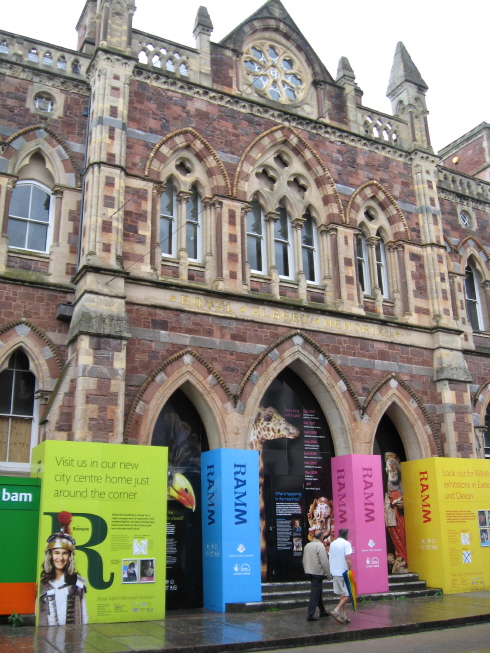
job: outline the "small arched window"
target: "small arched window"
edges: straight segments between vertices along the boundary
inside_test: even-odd
[[[191,190],[190,196],[186,206],[186,249],[189,259],[194,260],[201,260],[202,252],[201,242],[202,238],[202,205],[200,196],[195,185]]]
[[[161,196],[160,203],[160,243],[162,256],[176,257],[176,232],[177,206],[175,189],[173,181],[170,178],[165,185],[165,189]]]
[[[465,272],[465,289],[467,313],[468,319],[474,331],[479,331],[483,329],[483,324],[477,274],[472,265],[467,265]]]
[[[306,212],[303,216],[304,223],[301,231],[302,261],[303,271],[307,281],[314,283],[318,283],[318,257],[317,236],[315,223],[310,213]]]
[[[265,252],[265,236],[264,213],[262,207],[255,196],[251,203],[251,207],[246,216],[247,246],[247,258],[251,272],[257,272],[261,274],[265,273],[267,268]]]
[[[23,351],[18,349],[10,357],[7,367],[0,374],[0,461],[11,463],[29,463],[32,443],[32,439],[34,412],[35,377],[30,370],[29,359]]]
[[[38,183],[21,181],[17,183],[12,192],[9,210],[8,233],[10,247],[41,252],[46,252],[48,248],[48,243],[51,209],[51,195],[48,188]]]
[[[286,278],[292,278],[294,274],[294,267],[293,258],[291,255],[292,237],[291,228],[291,221],[290,216],[282,202],[276,210],[280,218],[274,221],[274,242],[275,262],[279,275]]]
[[[389,297],[389,293],[387,273],[386,259],[384,242],[378,231],[377,235],[379,239],[376,244],[375,248],[376,266],[377,281],[380,292],[383,297]]]
[[[358,280],[364,294],[371,295],[371,288],[369,271],[368,254],[366,239],[363,234],[357,235],[356,250]]]

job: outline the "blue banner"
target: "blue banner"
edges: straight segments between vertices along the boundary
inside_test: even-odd
[[[259,460],[257,451],[226,449],[219,449],[203,453],[201,463],[204,603],[204,608],[225,613],[227,603],[238,603],[261,601],[259,489]]]

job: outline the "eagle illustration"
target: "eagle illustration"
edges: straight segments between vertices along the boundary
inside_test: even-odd
[[[164,440],[169,452],[168,475],[168,482],[167,489],[168,499],[180,502],[184,507],[195,510],[196,504],[195,494],[191,483],[183,472],[200,472],[200,444],[199,437],[186,422],[182,421],[174,412],[169,412],[164,416],[163,425]]]

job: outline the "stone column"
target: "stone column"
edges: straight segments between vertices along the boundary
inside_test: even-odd
[[[336,307],[342,304],[342,296],[340,276],[339,263],[338,238],[338,227],[331,225],[327,228],[328,230],[330,245],[330,251],[332,263],[331,269],[333,281],[333,291],[334,303]]]
[[[307,304],[307,287],[306,276],[303,269],[302,248],[302,236],[301,232],[304,226],[305,220],[298,217],[291,221],[291,223],[293,230],[293,254],[295,262],[296,274],[296,279],[298,283],[298,298],[303,304]]]
[[[177,205],[178,209],[177,222],[177,253],[179,264],[179,279],[184,281],[188,279],[188,268],[189,260],[186,245],[186,206],[191,196],[191,193],[186,191],[181,191],[177,193]]]
[[[266,229],[267,259],[270,278],[271,276],[271,294],[278,299],[280,298],[279,283],[279,277],[278,270],[275,263],[274,228],[275,223],[279,218],[279,213],[275,211],[272,211],[265,214]]]
[[[376,247],[380,239],[378,236],[370,236],[366,241],[368,248],[368,261],[371,284],[371,290],[375,300],[375,311],[381,314],[383,313],[383,309],[382,305],[383,299],[378,280],[376,257]]]

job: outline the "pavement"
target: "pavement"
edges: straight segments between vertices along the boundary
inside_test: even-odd
[[[205,610],[175,611],[169,612],[164,620],[132,623],[94,624],[85,626],[45,627],[23,626],[16,628],[0,624],[0,653],[117,653],[121,652],[170,653],[214,653],[238,651],[253,651],[314,645],[384,637],[490,622],[490,591],[468,593],[405,599],[394,599],[359,603],[357,612],[353,614],[349,604],[347,610],[352,620],[350,624],[340,624],[329,616],[314,622],[306,622],[306,608],[246,614],[222,614]]]

